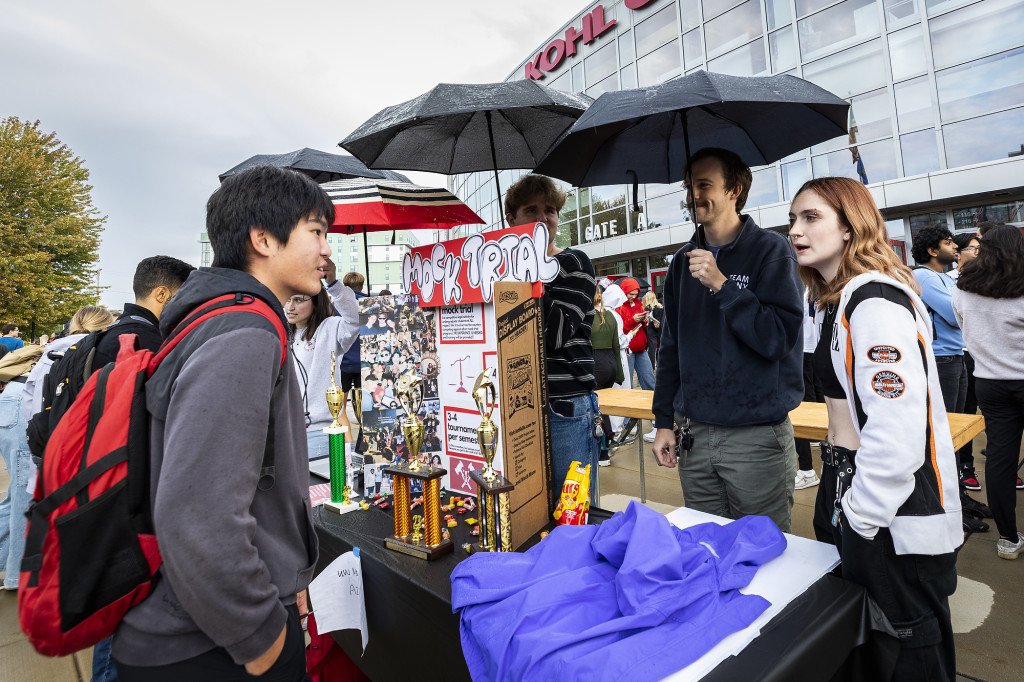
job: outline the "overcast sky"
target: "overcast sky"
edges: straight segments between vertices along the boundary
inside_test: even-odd
[[[139,259],[165,253],[198,265],[205,202],[218,183],[217,175],[254,154],[288,152],[305,146],[340,153],[337,143],[379,109],[417,96],[440,82],[499,82],[549,36],[585,6],[586,0],[443,0],[437,1],[275,0],[177,0],[173,2],[82,0],[0,0],[0,115],[40,121],[43,131],[52,131],[82,159],[90,172],[94,204],[107,218],[100,253],[102,304],[117,308],[131,299],[131,279]],[[443,183],[444,177],[414,174],[414,181]]]

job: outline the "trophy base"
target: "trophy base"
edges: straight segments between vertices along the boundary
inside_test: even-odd
[[[359,504],[351,501],[347,503],[336,503],[328,500],[323,503],[323,507],[328,510],[338,514],[343,514],[360,509],[361,508]]]
[[[384,543],[386,548],[396,551],[418,558],[431,561],[453,552],[454,548],[454,543],[449,539],[444,539],[440,544],[432,546],[428,546],[424,544],[414,544],[406,537],[399,537],[392,536],[385,538]]]

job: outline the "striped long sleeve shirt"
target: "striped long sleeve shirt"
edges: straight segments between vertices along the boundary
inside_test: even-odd
[[[574,249],[567,249],[555,255],[560,267],[558,276],[546,285],[543,299],[545,319],[545,348],[549,399],[558,399],[588,394],[596,388],[591,331],[594,314],[594,296],[596,289],[595,270],[587,255]]]

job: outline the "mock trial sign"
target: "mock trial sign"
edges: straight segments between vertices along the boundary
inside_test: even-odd
[[[450,306],[454,304],[492,302],[495,282],[550,282],[558,276],[559,267],[557,261],[547,255],[549,239],[547,227],[542,223],[521,225],[503,230],[475,234],[467,237],[412,249],[404,258],[402,272],[404,290],[419,296],[420,307]]]

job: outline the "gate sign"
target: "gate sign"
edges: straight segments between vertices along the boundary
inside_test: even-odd
[[[476,234],[466,237],[412,249],[404,258],[402,271],[403,285],[406,292],[418,295],[421,307],[449,306],[453,304],[491,302],[495,283],[501,281],[534,282],[551,282],[559,273],[558,261],[547,255],[549,238],[547,226],[543,223],[518,225],[504,230]]]

